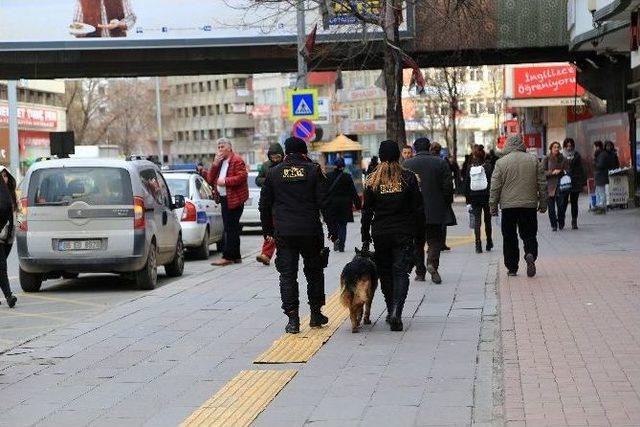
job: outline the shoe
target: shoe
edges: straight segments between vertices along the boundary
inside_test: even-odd
[[[511,270],[507,272],[507,276],[509,276],[513,277],[517,276],[517,271],[511,271]]]
[[[446,245],[444,245],[441,250],[442,251],[451,251],[451,247],[450,247]]]
[[[389,324],[391,323],[390,318],[391,320],[391,315],[389,314],[387,314],[385,320],[386,323]]]
[[[242,263],[242,259],[240,258],[236,259],[234,259],[233,262],[235,264],[240,264]]]
[[[572,220],[572,228],[573,230],[577,230],[578,228],[577,224],[577,220]]]
[[[7,303],[9,307],[10,308],[14,308],[14,305],[15,307],[17,301],[17,297],[15,295],[11,295],[11,296],[7,298]]]
[[[533,255],[532,254],[529,254],[525,255],[525,260],[527,264],[527,276],[530,277],[534,277],[536,274],[536,270],[535,259]]]
[[[261,254],[256,257],[256,261],[257,261],[265,265],[265,266],[269,266],[270,264],[270,258],[264,254]]]
[[[488,239],[487,242],[486,247],[486,251],[488,252],[492,250],[494,246],[494,245],[491,239]]]
[[[565,224],[559,224],[559,230],[563,230],[565,226],[563,225]]]
[[[340,247],[340,242],[339,240],[335,240],[333,244],[333,248],[334,252],[338,252]]]
[[[416,274],[415,278],[414,280],[418,282],[424,282],[426,281],[425,276],[424,274]]]
[[[328,317],[322,314],[321,309],[320,307],[312,307],[311,310],[309,326],[312,327],[320,327],[323,325],[327,324],[329,321]]]
[[[300,321],[298,313],[298,310],[287,313],[288,318],[289,316],[289,321],[286,326],[285,328],[285,332],[288,333],[292,334],[296,334],[300,332]]]
[[[402,315],[403,305],[398,304],[394,304],[391,315],[389,317],[390,331],[403,331],[403,324],[401,319]]]
[[[225,258],[221,258],[221,259],[215,261],[210,264],[213,266],[225,266],[229,265],[234,264],[235,261],[226,259]]]
[[[475,246],[475,252],[479,254],[483,252],[482,247],[481,241],[476,241]]]
[[[552,231],[555,232],[559,231],[558,230],[557,227],[552,227]]]
[[[439,274],[436,268],[430,265],[427,265],[427,270],[431,276],[431,279],[434,284],[441,284],[442,282],[441,276]]]

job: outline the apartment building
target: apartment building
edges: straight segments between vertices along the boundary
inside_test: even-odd
[[[64,100],[65,90],[65,85],[63,81],[49,80],[20,80],[18,84],[18,133],[21,167],[25,169],[38,158],[50,155],[49,132],[58,131],[63,131],[67,129],[65,104]],[[9,112],[7,98],[7,83],[0,80],[0,164],[8,165],[10,159],[8,121]]]
[[[242,155],[248,165],[256,163],[259,152],[253,144],[254,123],[251,115],[254,103],[250,74],[229,74],[227,75],[193,76],[183,76],[169,77],[168,82],[170,97],[169,105],[173,119],[173,143],[171,149],[172,160],[178,162],[189,162],[202,161],[208,163],[217,149],[217,138],[226,137],[233,141],[234,151]]]

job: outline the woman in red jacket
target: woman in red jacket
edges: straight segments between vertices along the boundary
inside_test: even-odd
[[[244,208],[244,204],[249,196],[246,165],[242,157],[233,152],[231,140],[222,137],[218,142],[218,151],[208,175],[208,182],[214,190],[214,196],[221,206],[224,229],[224,249],[222,258],[211,265],[222,266],[241,262],[240,241],[240,221]]]

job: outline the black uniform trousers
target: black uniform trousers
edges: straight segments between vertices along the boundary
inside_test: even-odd
[[[518,240],[518,233],[523,241],[525,254],[532,254],[536,260],[538,255],[537,229],[538,225],[537,220],[537,210],[534,208],[507,208],[502,210],[501,228],[503,236],[503,248],[504,264],[509,271],[516,272],[518,271],[519,260],[520,256]]]
[[[393,303],[399,304],[403,306],[407,295],[409,284],[409,275],[415,263],[414,252],[414,237],[407,235],[384,234],[382,235],[374,235],[373,239],[375,250],[375,261],[382,291],[389,310],[390,311]]]
[[[324,236],[320,234],[315,236],[276,236],[276,244],[277,252],[275,264],[280,276],[280,290],[282,302],[282,308],[286,314],[299,308],[298,269],[300,256],[302,256],[304,265],[304,274],[307,281],[307,293],[310,307],[320,307],[325,304],[324,269],[321,253],[324,247]]]
[[[446,228],[439,224],[425,224],[420,232],[418,237],[415,241],[416,274],[422,276],[426,275],[425,256],[425,243],[427,246],[427,265],[433,265],[437,270],[439,267],[440,256],[444,242],[444,231]]]

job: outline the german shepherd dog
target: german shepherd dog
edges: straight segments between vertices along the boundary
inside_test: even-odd
[[[352,333],[359,332],[360,324],[364,317],[364,324],[371,324],[370,315],[371,307],[378,280],[376,265],[373,261],[373,253],[368,251],[364,252],[356,248],[356,254],[353,259],[349,263],[345,265],[341,274],[341,301],[344,306],[350,310],[350,316],[352,327]]]

